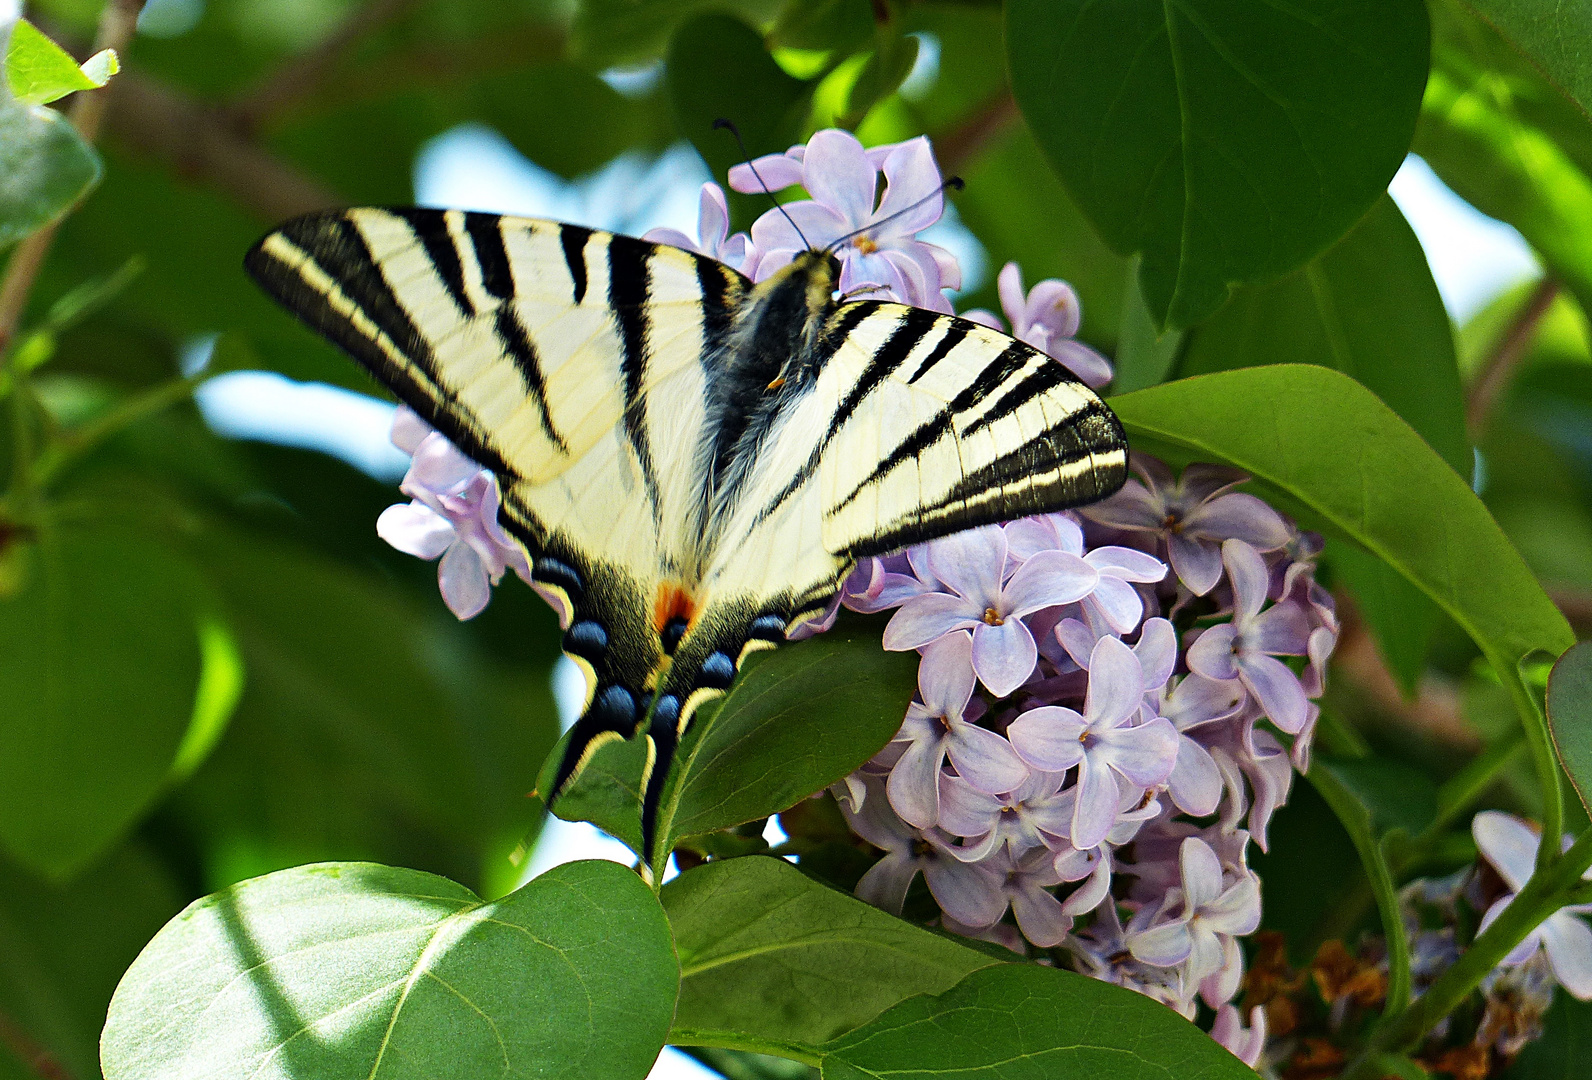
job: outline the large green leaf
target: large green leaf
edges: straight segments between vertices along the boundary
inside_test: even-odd
[[[1468,14],[1457,0],[1435,5],[1433,65],[1414,147],[1452,189],[1481,210],[1516,227],[1585,305],[1592,304],[1592,157],[1592,125],[1584,114],[1561,99],[1489,24]]]
[[[0,985],[0,1010],[11,1027],[0,1041],[0,1077],[33,1080],[54,1076],[93,1080],[98,1077],[98,1043],[106,1009],[119,978],[150,938],[182,907],[186,898],[145,844],[130,841],[113,849],[67,885],[53,884],[0,857]],[[31,1048],[48,1056],[25,1062],[19,1059]]]
[[[1156,324],[1187,328],[1220,308],[1231,286],[1288,273],[1337,239],[1379,198],[1408,149],[1427,72],[1428,26],[1425,5],[1415,0],[1360,0],[1308,8],[1217,0],[1125,0],[1107,5],[1080,0],[1014,0],[1007,4],[1006,31],[1013,90],[1034,135],[1081,207],[1114,251],[1144,255],[1139,279]]]
[[[900,1080],[926,1080],[950,1076],[980,1080],[1046,1080],[1057,1077],[1108,1077],[1119,1080],[1254,1080],[1254,1073],[1227,1050],[1174,1011],[1135,992],[1070,972],[1030,965],[1002,964],[976,971],[945,994],[912,998],[823,1048],[823,1080],[858,1080],[887,1076]]]
[[[579,7],[571,28],[571,52],[578,60],[594,69],[627,64],[644,64],[658,59],[676,26],[705,11],[729,11],[751,23],[760,25],[774,18],[784,5],[783,0],[588,0]]]
[[[1581,0],[1566,2],[1545,2],[1541,0],[1463,0],[1466,6],[1500,30],[1514,48],[1525,54],[1534,66],[1577,103],[1584,112],[1592,113],[1592,72],[1586,59],[1592,48],[1592,6]]]
[[[1462,625],[1508,678],[1520,659],[1539,649],[1556,655],[1575,642],[1570,627],[1470,488],[1415,431],[1365,387],[1337,371],[1306,365],[1276,365],[1197,376],[1112,399],[1135,446],[1179,460],[1197,459],[1230,463],[1250,473],[1281,506],[1294,512],[1305,524],[1356,541],[1409,579]]]
[[[201,661],[194,608],[197,580],[192,568],[143,530],[109,518],[89,527],[53,527],[38,535],[28,587],[0,605],[0,690],[5,700],[0,747],[0,845],[33,870],[54,877],[66,877],[105,849],[136,819],[162,787],[193,714]]]
[[[709,13],[682,22],[670,40],[665,68],[666,85],[678,135],[690,140],[705,160],[715,180],[722,186],[729,167],[744,159],[732,135],[713,126],[718,119],[728,119],[739,131],[751,156],[783,152],[800,138],[811,100],[813,85],[794,78],[782,70],[765,49],[761,37],[745,23],[725,14]],[[730,193],[732,211],[739,226],[749,226],[753,217],[767,208],[766,197]]]
[[[875,629],[865,621],[844,619],[833,631],[748,659],[728,696],[699,710],[680,747],[657,814],[658,858],[665,859],[678,839],[759,819],[787,808],[846,775],[878,751],[898,729],[915,686],[916,654],[883,652]],[[553,806],[555,814],[566,819],[591,821],[639,851],[639,783],[645,752],[641,739],[610,742],[598,751],[575,784]],[[543,767],[538,789],[546,793],[563,750],[561,742]]]
[[[1338,369],[1370,389],[1407,422],[1462,477],[1470,474],[1473,456],[1465,430],[1464,404],[1450,323],[1419,242],[1391,199],[1384,196],[1358,225],[1330,249],[1275,284],[1241,288],[1218,314],[1195,330],[1179,371],[1186,375],[1265,365],[1280,359]],[[1399,577],[1382,571],[1376,562],[1339,550],[1333,563],[1355,594],[1385,658],[1408,690],[1413,690],[1438,613],[1432,603]]]
[[[1583,804],[1592,814],[1592,642],[1581,642],[1561,656],[1555,665],[1548,684],[1546,702],[1549,723],[1560,759]]]
[[[817,1045],[863,1024],[908,996],[947,991],[968,973],[996,962],[989,956],[922,929],[818,883],[779,858],[756,856],[709,863],[685,873],[663,888],[661,898],[672,925],[681,964],[681,992],[670,1042],[714,1041],[715,1033],[738,1033],[769,1042]]]
[[[48,109],[0,100],[0,251],[59,217],[100,180],[103,169],[99,157],[62,114]]]
[[[488,904],[452,881],[414,871],[360,863],[314,865],[254,879],[194,903],[155,937],[127,972],[111,1004],[101,1048],[106,1080],[166,1080],[276,1077],[365,1080],[449,1077],[644,1077],[664,1042],[678,987],[678,969],[666,919],[656,899],[635,874],[610,862],[586,861],[558,867],[496,903]]]

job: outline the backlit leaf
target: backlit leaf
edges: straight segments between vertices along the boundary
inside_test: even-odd
[[[1584,806],[1592,807],[1592,642],[1581,642],[1560,657],[1549,680],[1546,699],[1549,723],[1560,758]]]

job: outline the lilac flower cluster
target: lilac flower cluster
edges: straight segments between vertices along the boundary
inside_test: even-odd
[[[899,913],[915,875],[921,872],[948,928],[1024,950],[1064,948],[1079,971],[1146,993],[1192,1017],[1198,998],[1217,1010],[1223,1044],[1253,1063],[1265,1036],[1258,1011],[1247,1027],[1230,1005],[1244,970],[1238,939],[1258,928],[1261,884],[1246,862],[1251,838],[1265,850],[1270,816],[1286,800],[1295,768],[1306,768],[1325,667],[1339,631],[1330,596],[1313,581],[1318,543],[1260,500],[1234,489],[1246,476],[1210,465],[1192,465],[1178,477],[1154,458],[1133,456],[1134,479],[1116,496],[1092,507],[963,532],[860,566],[847,583],[841,603],[863,612],[895,609],[883,635],[885,648],[920,651],[918,694],[893,742],[834,790],[856,832],[885,853],[857,885],[860,897]]]

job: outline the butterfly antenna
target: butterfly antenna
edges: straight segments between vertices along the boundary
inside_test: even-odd
[[[926,203],[941,196],[947,188],[960,191],[966,186],[960,177],[952,176],[944,181],[931,193],[880,221],[875,222],[837,238],[826,247],[826,252],[832,252],[852,238],[869,232],[914,211]]]
[[[812,246],[790,215],[780,203],[756,169],[745,143],[737,127],[727,118],[717,118],[712,125],[714,129],[723,129],[729,131],[737,143],[743,157],[743,162],[753,174],[767,197],[791,225],[808,249],[812,251]]]

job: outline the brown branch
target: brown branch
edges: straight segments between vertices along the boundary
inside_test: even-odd
[[[71,1074],[53,1053],[38,1042],[9,1016],[0,1012],[0,1046],[4,1046],[33,1073],[43,1080],[72,1080]]]
[[[18,330],[33,283],[53,242],[58,223],[53,223],[40,229],[19,243],[7,265],[5,277],[0,283],[0,358],[6,354]],[[115,49],[119,54],[125,51],[135,32],[137,19],[145,0],[107,0],[99,21],[94,50]],[[95,142],[106,108],[106,90],[78,91],[68,112],[68,116],[85,142]]]
[[[168,161],[180,175],[207,182],[235,200],[242,208],[269,222],[342,203],[336,194],[238,132],[213,109],[138,71],[126,71],[115,80],[108,120],[110,135],[133,151]]]
[[[319,44],[293,57],[238,99],[226,112],[229,120],[244,134],[251,134],[269,125],[274,118],[292,111],[313,96],[358,44],[375,31],[405,15],[418,4],[419,0],[373,0],[353,12]]]
[[[1530,345],[1543,318],[1550,309],[1561,288],[1560,282],[1551,277],[1543,277],[1491,350],[1482,367],[1472,380],[1466,403],[1467,427],[1473,439],[1480,438],[1492,409],[1514,376]]]
[[[1005,88],[984,102],[971,115],[930,137],[943,173],[952,174],[965,168],[1020,121],[1021,115],[1009,88]]]

